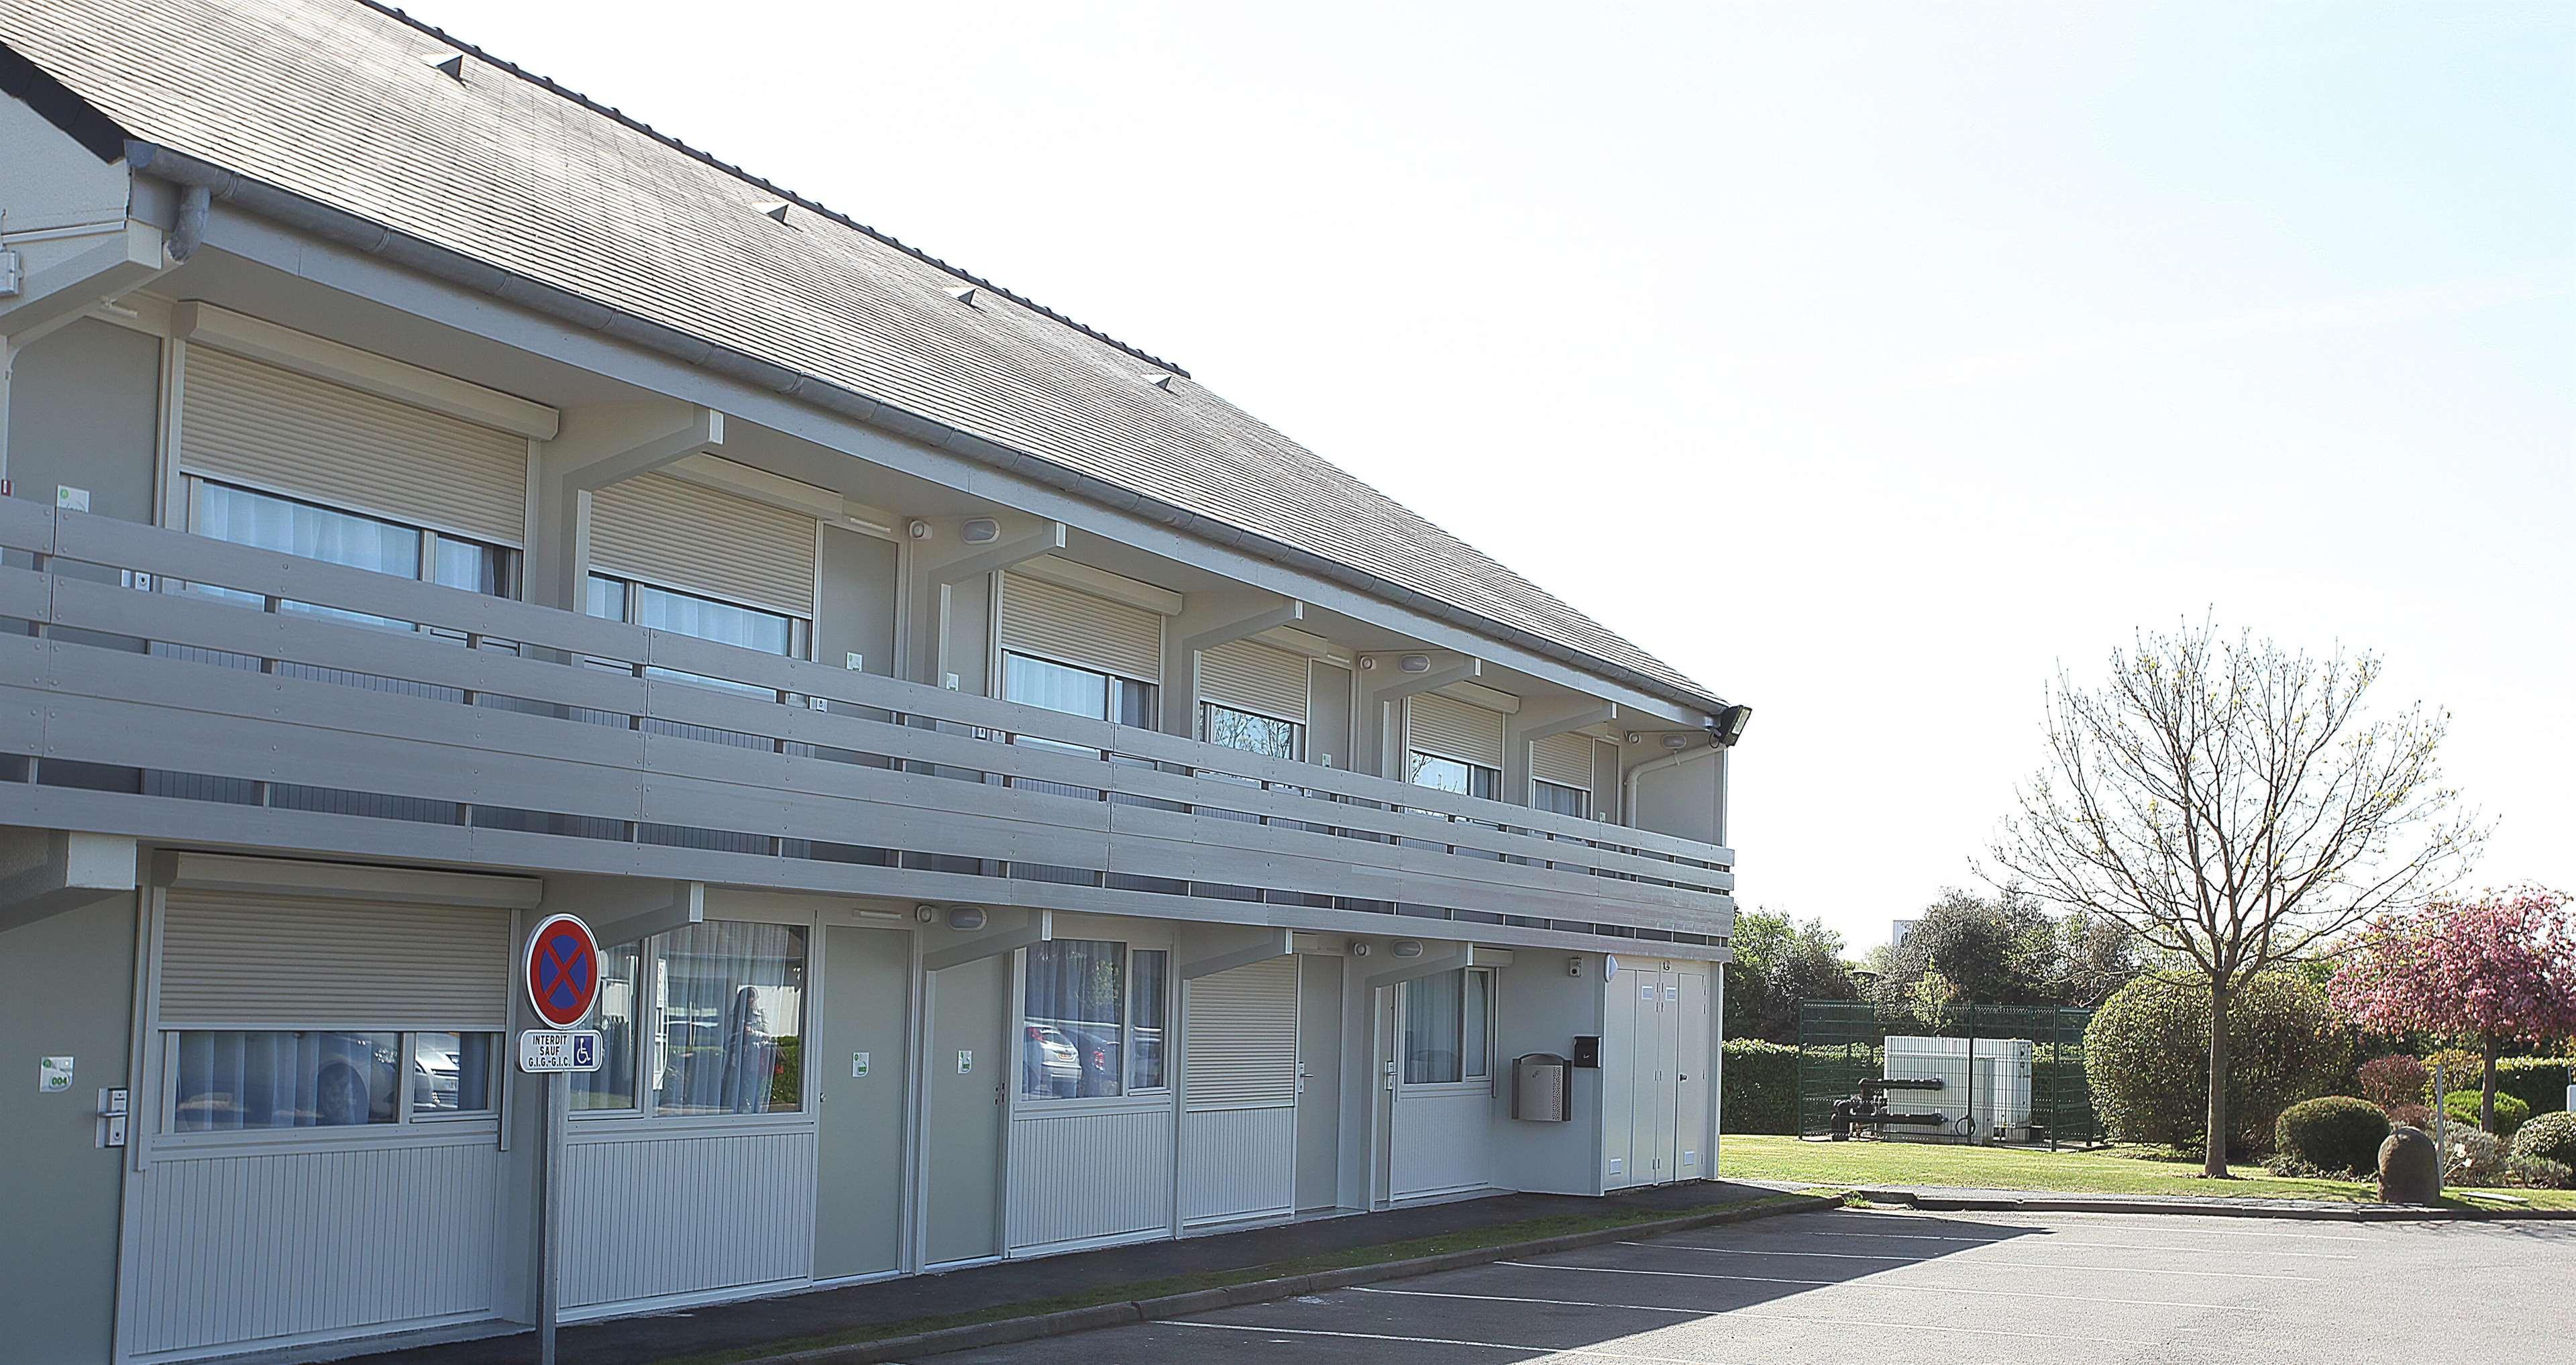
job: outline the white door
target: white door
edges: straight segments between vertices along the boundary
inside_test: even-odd
[[[1674,1179],[1701,1180],[1711,1175],[1708,1136],[1709,1085],[1715,1076],[1709,1065],[1710,1006],[1709,993],[1710,974],[1705,971],[1683,971],[1677,974],[1679,997],[1676,1011],[1677,1057],[1675,1123],[1678,1163]]]
[[[1637,1126],[1646,1139],[1648,1170],[1642,1174],[1648,1182],[1660,1184],[1675,1180],[1678,1163],[1675,1122],[1678,1051],[1678,975],[1666,964],[1643,974],[1640,995],[1640,1097],[1642,1107]]]

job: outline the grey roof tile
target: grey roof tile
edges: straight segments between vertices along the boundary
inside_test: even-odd
[[[1707,705],[1715,694],[1534,584],[1186,377],[1188,372],[1055,313],[476,51],[458,83],[423,59],[451,39],[393,12],[349,0],[0,0],[0,40],[123,126],[126,132],[484,262],[1357,570],[1649,679],[1674,698]],[[762,219],[757,205],[782,198],[800,207],[782,224]],[[967,308],[949,293],[963,282],[985,291]]]

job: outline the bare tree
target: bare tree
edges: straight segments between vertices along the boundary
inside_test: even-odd
[[[2437,754],[2449,717],[2413,704],[2385,719],[2367,716],[2364,702],[2382,667],[2374,655],[2313,657],[2241,634],[2230,641],[2206,621],[2169,636],[2140,632],[2132,649],[2113,651],[2109,678],[2097,691],[2080,688],[2062,667],[2047,697],[2048,762],[2023,786],[1990,854],[2004,873],[2047,901],[2108,916],[2150,948],[2191,963],[2206,982],[2211,1010],[2205,1174],[2227,1177],[2230,994],[2247,978],[2310,953],[2378,912],[2410,906],[2454,884],[2476,854],[2486,830],[2441,780]]]

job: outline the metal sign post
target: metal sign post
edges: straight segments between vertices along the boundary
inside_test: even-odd
[[[559,1248],[561,1243],[562,1187],[560,1172],[569,1118],[569,1073],[597,1071],[601,1064],[601,1033],[576,1027],[587,1019],[596,1001],[600,981],[598,944],[586,925],[574,916],[558,914],[543,920],[530,935],[523,956],[523,976],[535,1016],[551,1028],[524,1030],[517,1039],[521,1072],[544,1076],[538,1191],[537,1267],[538,1281],[538,1365],[555,1365],[560,1292]]]

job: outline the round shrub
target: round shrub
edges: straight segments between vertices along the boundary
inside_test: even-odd
[[[2504,1176],[2505,1151],[2496,1136],[2473,1127],[2463,1128],[2456,1127],[2451,1130],[2444,1153],[2444,1176],[2446,1184],[2473,1188],[2494,1187]]]
[[[2517,1097],[2499,1092],[2495,1100],[2494,1113],[2498,1138],[2510,1138],[2531,1115],[2529,1105]],[[2453,1091],[2445,1097],[2444,1108],[2452,1122],[2477,1126],[2481,1124],[2482,1092],[2477,1090]]]
[[[2402,1054],[2379,1057],[2363,1063],[2358,1070],[2357,1078],[2362,1095],[2385,1110],[2392,1111],[2399,1105],[2423,1103],[2426,1093],[2430,1074],[2422,1062]]]
[[[2325,1172],[2366,1173],[2374,1168],[2377,1152],[2392,1129],[2387,1116],[2369,1100],[2346,1096],[2323,1096],[2298,1102],[2283,1110],[2276,1123],[2277,1151],[2281,1157]]]
[[[2504,1161],[2504,1177],[2509,1183],[2526,1188],[2556,1190],[2576,1189],[2576,1168],[2565,1163],[2545,1158],[2514,1155]]]
[[[2515,1156],[2549,1160],[2576,1167],[2576,1113],[2554,1112],[2533,1116],[2519,1128],[2513,1140],[2512,1151]]]
[[[2110,1132],[2121,1139],[2183,1147],[2199,1143],[2205,1129],[2210,1010],[2206,982],[2187,972],[2143,975],[2112,995],[2096,1013],[2086,1031],[2086,1070],[2097,1111]],[[2269,1149],[2279,1114],[2295,1101],[2331,1090],[2349,1065],[2352,1040],[2332,1015],[2323,990],[2289,973],[2265,973],[2238,984],[2229,1004],[2229,1149],[2234,1155],[2258,1155]]]

